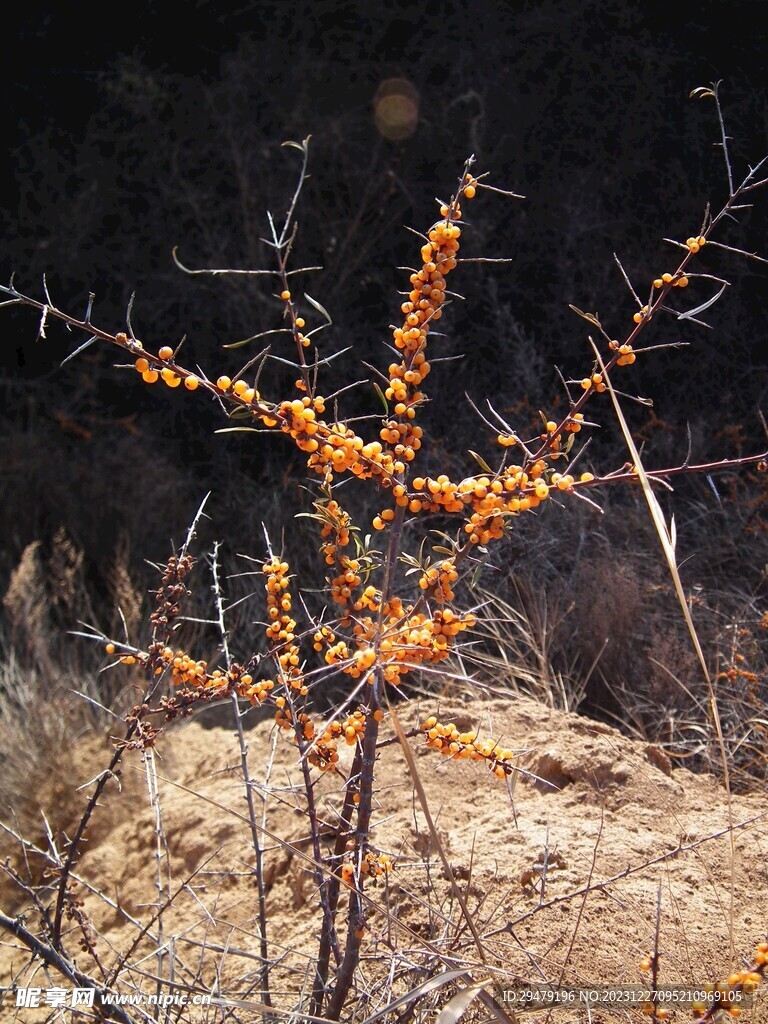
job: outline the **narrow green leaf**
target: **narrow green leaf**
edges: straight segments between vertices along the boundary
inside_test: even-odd
[[[214,433],[219,434],[239,432],[260,432],[259,428],[240,426],[242,427],[236,427],[220,428],[215,430]]]
[[[389,408],[387,400],[383,392],[377,382],[373,380],[372,384],[378,395],[382,403],[384,409],[385,415],[389,416]]]
[[[491,468],[481,455],[472,450],[469,450],[469,454],[473,457],[480,467],[487,473],[494,475],[495,471]]]
[[[602,326],[596,314],[589,313],[581,310],[573,304],[569,304],[569,308],[582,318],[586,320],[593,325],[599,328]]]

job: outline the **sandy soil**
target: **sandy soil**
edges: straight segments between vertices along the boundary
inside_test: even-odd
[[[373,842],[396,862],[393,871],[368,890],[372,898],[360,978],[370,997],[360,1002],[360,1021],[380,1007],[388,984],[401,993],[424,978],[425,963],[470,963],[473,979],[517,987],[547,981],[588,988],[644,983],[640,960],[653,950],[658,908],[661,984],[699,987],[745,964],[768,928],[768,794],[734,795],[729,803],[715,779],[671,766],[662,752],[603,725],[519,700],[451,704],[443,698],[439,717],[493,736],[521,752],[513,793],[480,764],[449,762],[412,739],[418,768],[441,842],[480,939],[478,949],[426,825],[402,752],[396,743],[381,749]],[[115,786],[99,811],[77,873],[104,970],[129,951],[125,988],[153,992],[156,974],[251,1003],[235,1009],[235,1020],[258,1020],[255,955],[259,947],[252,853],[235,731],[187,722],[161,736],[155,754],[160,818],[169,856],[159,847],[145,764],[137,753],[129,756],[119,794]],[[272,978],[277,1003],[289,1009],[307,986],[320,918],[294,748],[265,721],[248,731],[248,759],[259,815],[267,791],[263,836]],[[602,1007],[558,1008],[553,1020],[643,1020],[640,1011]],[[111,748],[92,739],[77,751],[73,781],[87,781],[102,767]],[[63,782],[48,813],[53,829],[70,828],[85,794],[67,798]],[[321,816],[330,823],[340,802],[340,778],[326,775],[316,786]],[[402,1018],[403,1022],[432,1020],[454,990],[436,989]],[[26,963],[16,943],[5,941],[0,951],[0,976],[7,978]],[[16,886],[3,882],[0,907],[11,914],[30,908]],[[53,974],[48,981],[38,966],[22,972],[18,984],[62,984]],[[768,1021],[768,999],[758,996],[741,1020]],[[159,921],[152,915],[158,886],[176,896]],[[81,953],[77,967],[96,977],[100,974],[89,954]],[[219,1011],[186,1009],[187,1017],[219,1021]],[[418,709],[412,704],[401,712],[405,726],[416,724]],[[543,1022],[546,1014],[527,1011],[520,1019]],[[673,1013],[672,1020],[691,1020],[687,1006]],[[31,1022],[33,1010],[4,1011]],[[148,928],[133,950],[139,926]]]

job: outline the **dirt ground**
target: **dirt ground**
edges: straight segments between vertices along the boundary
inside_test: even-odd
[[[588,990],[647,982],[639,962],[653,951],[658,918],[660,984],[688,988],[719,980],[747,963],[768,929],[768,794],[734,795],[730,800],[714,778],[671,767],[663,752],[578,715],[555,712],[523,699],[456,702],[442,698],[439,718],[499,739],[520,752],[514,788],[477,763],[448,761],[413,738],[411,745],[439,837],[478,934],[474,939],[431,837],[401,750],[396,742],[381,749],[372,840],[394,859],[394,869],[368,889],[371,898],[360,980],[369,992],[357,1020],[384,1006],[385,991],[404,992],[424,978],[425,963],[469,964],[472,979],[520,989],[547,981]],[[153,991],[157,975],[240,1001],[233,1019],[259,1020],[255,954],[259,948],[252,852],[235,730],[189,722],[176,725],[160,738],[154,758],[159,798],[153,807],[145,762],[130,754],[119,794],[114,786],[98,813],[77,873],[104,970],[131,949],[125,990]],[[248,761],[259,819],[266,799],[263,833],[268,925],[276,1003],[289,1009],[308,987],[320,918],[295,749],[265,721],[248,730]],[[50,781],[47,814],[52,829],[70,828],[86,794],[72,795],[72,784],[91,780],[109,758],[109,744],[91,739],[73,751],[73,778]],[[37,964],[28,970],[18,944],[2,935],[0,974],[23,985],[61,985]],[[554,1021],[643,1020],[638,1007],[595,1005],[558,1007]],[[454,990],[438,988],[409,1010],[401,1021],[433,1021]],[[321,818],[331,823],[340,799],[340,778],[326,775],[316,787]],[[2,882],[0,905],[6,913],[32,912],[18,887]],[[768,1000],[758,994],[740,1020],[768,1022]],[[158,886],[176,896],[159,921],[152,915]],[[11,1007],[6,996],[7,1018],[32,1021],[35,1011]],[[400,712],[405,727],[417,724],[419,709],[413,703]],[[92,956],[82,952],[77,967],[98,978]],[[518,1019],[544,1022],[546,1013],[525,1010]],[[674,1010],[671,1020],[691,1020],[689,1006]],[[213,1008],[200,1011],[200,1020],[222,1019]],[[156,838],[161,827],[170,857]]]

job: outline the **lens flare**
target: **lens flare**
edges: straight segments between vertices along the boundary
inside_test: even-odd
[[[374,97],[374,118],[377,129],[383,137],[392,141],[399,141],[409,138],[415,132],[418,121],[419,93],[411,82],[402,78],[392,78],[384,81],[380,84]]]

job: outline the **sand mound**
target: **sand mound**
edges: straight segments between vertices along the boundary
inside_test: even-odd
[[[520,700],[448,704],[444,699],[440,719],[475,728],[520,751],[520,773],[512,790],[478,764],[450,762],[412,740],[430,809],[456,880],[472,914],[488,965],[510,986],[547,980],[585,988],[643,982],[639,960],[653,949],[658,897],[661,892],[659,932],[663,984],[701,986],[744,964],[765,935],[768,910],[766,854],[768,850],[768,795],[733,796],[730,811],[724,792],[714,779],[671,766],[661,750],[626,738],[612,728]],[[131,949],[125,982],[140,992],[154,991],[155,975],[255,1003],[259,944],[252,850],[235,731],[189,723],[177,725],[160,738],[155,756],[161,825],[169,857],[157,839],[156,818],[141,757],[128,757],[121,792],[113,791],[76,870],[105,971]],[[397,743],[382,748],[372,840],[395,860],[395,869],[373,888],[364,959],[375,1006],[377,978],[393,963],[407,989],[408,966],[426,962],[425,942],[479,965],[482,961],[436,851]],[[277,1003],[294,1007],[307,981],[320,918],[294,748],[265,721],[248,731],[248,760],[259,816],[266,797],[263,834],[268,920]],[[327,775],[315,787],[320,816],[330,831],[341,796],[340,779]],[[17,886],[4,883],[0,905],[8,913],[30,909]],[[106,763],[107,745],[98,757],[91,741],[80,765],[84,782]],[[0,954],[5,978],[25,962],[17,945],[6,943]],[[71,826],[72,807],[47,808],[52,827]],[[158,921],[154,911],[159,886],[175,896]],[[96,978],[100,974],[89,954],[82,953],[77,966]],[[742,1020],[768,1020],[759,998]],[[590,1013],[594,1022],[618,1017],[600,1006]],[[557,1010],[563,1020],[587,1019],[585,1011]],[[417,724],[416,707],[402,710],[404,725]],[[239,1020],[258,1019],[256,1008],[237,1010]],[[478,965],[473,974],[481,981],[489,973]],[[688,1008],[679,1009],[677,1020],[690,1019]]]

